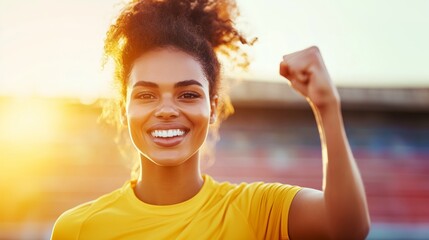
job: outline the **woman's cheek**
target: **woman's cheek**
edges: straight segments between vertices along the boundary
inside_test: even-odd
[[[199,107],[201,108],[196,108],[192,113],[188,114],[189,119],[192,123],[195,131],[198,137],[199,138],[203,138],[204,140],[207,134],[209,125],[210,117],[210,112],[208,108],[203,108]]]
[[[145,107],[141,104],[134,104],[129,106],[127,114],[129,119],[137,120],[138,121],[146,118],[149,117],[148,115],[151,111],[149,107]]]
[[[135,141],[136,140],[142,138],[143,125],[147,120],[149,116],[148,115],[149,110],[141,107],[135,106],[131,106],[128,110],[127,114],[129,125],[128,127],[131,134]]]
[[[208,104],[203,104],[205,105],[200,104],[198,105],[192,105],[185,108],[187,109],[183,109],[184,114],[185,113],[189,116],[190,120],[194,122],[198,122],[200,124],[204,124],[207,122],[208,123],[210,116],[210,108]]]

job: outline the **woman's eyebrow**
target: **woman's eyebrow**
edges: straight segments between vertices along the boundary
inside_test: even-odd
[[[153,82],[143,81],[140,81],[136,82],[133,86],[133,88],[140,86],[142,87],[146,87],[159,88],[158,84],[157,84]]]
[[[197,85],[201,87],[203,87],[201,83],[195,80],[191,79],[192,80],[186,80],[178,82],[174,85],[174,88],[176,88],[188,86],[193,85]]]
[[[196,85],[203,87],[201,83],[195,80],[191,79],[192,80],[186,80],[178,82],[174,84],[174,88],[185,87],[185,86]],[[143,81],[138,81],[133,85],[133,89],[134,88],[139,86],[144,87],[159,88],[159,85],[153,82]]]

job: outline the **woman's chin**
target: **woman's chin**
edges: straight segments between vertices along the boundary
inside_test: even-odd
[[[163,167],[175,167],[181,165],[187,161],[191,159],[191,157],[187,156],[179,156],[179,154],[175,154],[171,153],[172,154],[162,154],[160,157],[160,154],[157,154],[157,156],[147,156],[148,160],[155,164],[155,165]]]
[[[183,160],[181,161],[177,159],[159,159],[155,160],[151,160],[152,162],[158,166],[163,167],[175,167],[180,165],[187,161],[185,160]]]

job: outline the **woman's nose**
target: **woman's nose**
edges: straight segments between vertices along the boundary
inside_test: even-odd
[[[164,102],[163,104],[159,106],[155,112],[155,117],[163,119],[166,119],[178,117],[179,113],[178,111],[172,103],[166,103]]]

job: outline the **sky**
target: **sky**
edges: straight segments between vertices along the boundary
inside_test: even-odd
[[[259,37],[255,45],[247,50],[250,56],[251,64],[248,73],[225,70],[227,76],[262,81],[285,81],[278,74],[278,65],[283,55],[315,45],[319,47],[333,81],[337,86],[360,87],[429,87],[429,0],[368,0],[354,1],[330,0],[237,0],[241,15],[237,22],[237,27],[249,37]],[[40,0],[26,1],[0,0],[0,95],[63,96],[86,98],[93,98],[109,95],[111,91],[110,82],[111,74],[110,70],[100,71],[103,42],[107,28],[119,11],[121,1],[115,0]]]

